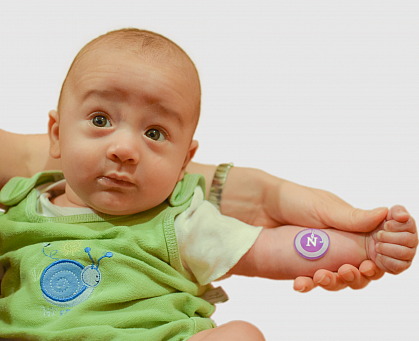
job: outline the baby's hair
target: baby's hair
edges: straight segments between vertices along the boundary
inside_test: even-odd
[[[199,117],[200,106],[201,90],[198,72],[193,62],[186,52],[175,43],[169,39],[159,34],[150,31],[133,28],[125,28],[109,32],[96,38],[85,45],[76,56],[70,67],[61,89],[58,105],[58,113],[60,110],[60,105],[66,83],[73,69],[85,54],[104,45],[109,46],[112,48],[136,55],[146,61],[172,65],[182,70],[182,72],[189,73],[192,78],[196,80],[195,84],[198,95],[198,115]]]

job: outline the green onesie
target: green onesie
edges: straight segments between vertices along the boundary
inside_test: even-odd
[[[0,262],[6,270],[1,285],[0,314],[0,337],[36,340],[174,340],[185,340],[200,331],[213,328],[216,324],[209,318],[215,307],[199,297],[207,290],[207,286],[200,286],[183,267],[181,263],[174,227],[174,218],[189,207],[196,185],[205,188],[203,176],[195,174],[186,174],[184,179],[178,183],[170,197],[160,205],[147,211],[127,216],[118,216],[87,214],[54,218],[41,216],[36,212],[37,186],[62,179],[62,174],[57,172],[43,172],[30,179],[15,178],[8,182],[0,193],[0,201],[9,207],[5,214],[0,214]]]

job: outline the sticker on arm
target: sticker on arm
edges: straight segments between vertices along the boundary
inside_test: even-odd
[[[320,258],[324,256],[327,252],[329,248],[330,244],[330,239],[328,235],[325,231],[317,229],[306,229],[299,232],[296,236],[294,240],[294,247],[298,254],[304,258],[311,260],[315,260]]]

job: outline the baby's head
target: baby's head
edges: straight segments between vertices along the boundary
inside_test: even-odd
[[[57,110],[50,113],[49,131],[50,137],[50,154],[55,158],[60,158],[67,183],[65,197],[69,206],[87,206],[104,213],[118,215],[136,213],[157,206],[169,196],[177,182],[183,178],[186,166],[196,151],[198,144],[192,138],[199,118],[200,104],[200,87],[198,74],[193,63],[182,49],[166,38],[151,32],[131,29],[110,32],[92,41],[81,50],[73,62],[63,85]]]

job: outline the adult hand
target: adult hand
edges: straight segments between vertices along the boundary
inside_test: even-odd
[[[368,285],[371,280],[376,280],[380,278],[384,275],[384,271],[378,268],[375,263],[367,259],[366,261],[362,262],[359,269],[351,265],[347,264],[340,267],[337,273],[332,272],[325,270],[318,270],[312,278],[308,277],[299,277],[294,280],[294,290],[301,292],[309,292],[317,286],[320,286],[329,291],[337,291],[349,287],[353,289],[361,289]]]
[[[354,232],[368,232],[374,230],[386,217],[389,210],[385,207],[381,207],[370,210],[366,210],[355,208],[334,194],[324,190],[303,186],[284,180],[279,181],[276,187],[272,187],[265,189],[268,193],[264,198],[264,202],[262,205],[264,212],[254,220],[261,220],[264,226],[275,226],[289,224],[315,228],[327,228],[332,227],[340,230]]]

